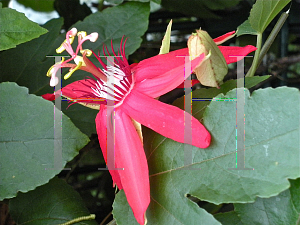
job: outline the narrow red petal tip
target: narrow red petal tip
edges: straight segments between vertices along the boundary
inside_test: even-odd
[[[42,94],[42,98],[46,99],[44,100],[54,101],[55,99],[55,95],[52,93],[48,93],[43,95]]]
[[[204,148],[206,148],[210,146],[211,142],[211,136],[208,132],[208,134],[204,141],[206,143],[207,147]]]
[[[140,215],[140,216],[135,215],[135,217],[137,221],[140,225],[145,225],[146,224],[145,213],[144,215]]]
[[[234,36],[235,32],[236,31],[232,31],[230,32],[229,32],[225,34],[214,39],[213,40],[217,45],[221,44],[230,39]]]

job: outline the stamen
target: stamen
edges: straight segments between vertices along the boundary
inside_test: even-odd
[[[94,89],[92,86],[91,88],[96,96],[99,97],[103,97],[101,92],[97,89]]]
[[[79,56],[77,56],[74,58],[74,62],[78,65],[81,61],[82,65],[82,66],[86,66],[85,61],[84,63],[83,57]]]
[[[84,54],[85,52],[86,56],[88,56],[88,57],[92,55],[92,51],[88,49],[84,49],[79,51],[81,52],[79,53]]]
[[[69,36],[74,37],[75,37],[77,33],[77,29],[76,28],[72,28],[68,33]]]
[[[56,53],[60,54],[61,53],[64,51],[65,51],[65,49],[63,45],[64,45],[65,42],[66,44],[66,40],[60,45],[61,46],[56,49]]]
[[[47,72],[46,76],[51,77],[54,71],[54,67],[57,65],[55,64],[52,66],[51,66]]]
[[[87,36],[87,33],[85,31],[81,31],[77,33],[77,35],[79,38],[80,39],[81,39]]]
[[[116,90],[115,88],[115,91],[119,91],[121,95],[122,93],[122,95],[126,94],[127,90],[125,88],[124,90],[122,86],[115,86]]]
[[[76,53],[77,51],[78,53],[78,48],[79,46],[80,50],[82,50],[82,46],[83,42],[86,42],[84,41],[88,40],[92,42],[95,42],[98,38],[98,33],[94,32],[95,33],[91,33],[91,34],[86,36],[86,32],[79,32],[78,35],[78,45]]]
[[[103,85],[103,83],[102,85],[98,79],[96,84],[95,82],[95,84],[96,88],[100,90],[103,90],[103,87],[102,89]]]
[[[71,38],[69,35],[68,39],[67,39],[56,49],[56,53],[60,54],[61,53],[66,50],[66,47],[71,45],[73,42],[75,37],[71,36]]]
[[[58,69],[62,67],[71,67],[69,72],[64,76],[64,80],[70,78],[73,73],[80,68],[91,73],[96,79],[87,79],[87,82],[82,82],[83,85],[91,89],[76,90],[82,92],[83,96],[90,98],[95,98],[90,102],[97,101],[99,97],[104,100],[101,104],[105,104],[109,100],[114,101],[116,108],[120,105],[133,88],[134,80],[132,72],[125,56],[125,46],[126,40],[123,41],[124,36],[123,36],[120,44],[120,48],[117,52],[113,48],[113,41],[111,41],[111,46],[110,53],[106,45],[103,45],[103,54],[107,61],[106,65],[101,59],[100,54],[96,55],[92,50],[82,48],[82,44],[87,40],[94,42],[98,39],[98,33],[92,33],[88,35],[83,31],[77,32],[77,28],[73,28],[67,32],[66,39],[59,48],[55,49],[57,53],[61,53],[66,50],[71,56],[71,58],[65,61],[63,57],[63,61],[54,65],[47,71],[47,76],[51,76],[50,85],[53,86],[57,85],[59,82],[58,78],[55,76]],[[93,53],[99,61],[103,68],[102,70],[94,65],[87,57],[91,56]],[[78,43],[75,53],[71,45],[73,42],[76,35],[78,36]],[[68,64],[68,62],[73,59],[76,64]],[[82,56],[76,55],[80,52]]]
[[[65,80],[69,78],[70,78],[71,75],[82,66],[82,61],[80,61],[77,66],[64,76],[64,78]]]
[[[66,58],[62,57],[62,61],[57,63],[50,67],[48,71],[47,72],[46,76],[51,77],[51,76],[56,74],[56,71],[59,70],[54,68],[59,66],[58,65],[63,63],[65,59]]]
[[[57,85],[59,81],[57,77],[55,75],[51,77],[50,82],[50,86],[53,87]]]
[[[87,35],[89,36],[89,40],[92,42],[95,42],[98,38],[98,33],[94,32],[94,33],[89,34],[91,35]]]
[[[114,74],[114,77],[120,80],[121,80],[126,76],[125,73],[120,69],[116,67],[120,67],[117,65],[115,66],[108,66],[108,71],[112,73],[113,76]]]

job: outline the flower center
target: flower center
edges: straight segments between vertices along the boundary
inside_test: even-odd
[[[128,70],[124,72],[117,63],[113,66],[107,66],[103,71],[107,77],[107,82],[102,81],[101,79],[97,79],[95,83],[95,87],[91,87],[92,91],[94,95],[100,98],[105,98],[107,101],[107,106],[112,106],[117,107],[121,105],[126,97],[130,92],[132,89],[134,85],[134,81],[133,76],[130,72],[130,74],[126,74],[125,72],[129,72]]]

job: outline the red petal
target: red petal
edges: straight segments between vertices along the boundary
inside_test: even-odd
[[[88,92],[91,93],[92,91],[91,86],[91,82],[90,84],[89,79],[85,79],[87,80],[81,80],[73,82],[62,88],[62,95],[68,98],[74,99],[78,99],[78,98],[82,97],[83,93],[82,91]]]
[[[180,54],[174,53],[164,58],[155,58],[161,62],[155,62],[153,59],[153,65],[144,63],[145,68],[142,68],[140,64],[137,67],[135,75],[138,78],[144,77],[144,80],[137,79],[134,88],[135,89],[153,98],[160,96],[174,89],[184,81],[188,76],[185,76],[186,71],[184,70],[188,69],[186,64],[185,57],[180,57]],[[190,75],[193,70],[200,64],[204,57],[204,54],[191,61],[191,70],[188,74]],[[174,51],[183,53],[185,50]],[[168,55],[167,53],[163,55],[158,55],[161,56]]]
[[[227,63],[228,64],[233,63],[238,61],[236,56],[240,56],[244,57],[250,53],[251,52],[256,50],[257,48],[251,45],[248,45],[244,47],[220,46],[218,46],[223,55],[224,56]]]
[[[150,128],[166,137],[170,138],[181,143],[185,143],[184,137],[185,123],[185,112],[177,107],[165,104],[160,102],[134,90],[126,97],[121,107],[124,111],[131,117],[138,122]],[[200,148],[205,148],[210,145],[211,137],[209,133],[203,125],[196,119],[188,114],[191,120],[192,124],[191,126],[192,144],[193,145]]]
[[[107,112],[106,107],[102,105],[100,110],[95,120],[99,143],[102,151],[105,162],[107,162]],[[109,170],[113,180],[113,183],[117,185],[117,186],[120,190],[123,189],[123,188],[120,177],[119,176],[119,170]]]
[[[55,99],[55,95],[52,93],[48,93],[43,95],[42,94],[42,98],[43,98],[50,101],[54,101]]]
[[[217,45],[221,44],[228,40],[234,36],[235,31],[230,31],[232,32],[229,32],[225,34],[214,39],[213,40]]]
[[[103,98],[98,97],[93,94],[92,91],[91,87],[96,88],[94,84],[95,82],[94,80],[90,79],[84,79],[86,80],[82,80],[76,81],[62,88],[62,95],[67,98],[74,102],[80,103],[85,106],[88,107],[95,109],[99,109],[100,105],[105,103],[105,99]]]
[[[137,66],[139,64],[137,63],[132,63],[130,66],[130,67],[133,71],[133,68]]]
[[[124,170],[110,170],[114,180],[118,184],[120,178],[120,180],[129,204],[131,207],[135,217],[139,224],[144,225],[145,219],[144,215],[150,202],[150,196],[149,175],[147,162],[142,143],[134,127],[130,118],[123,112],[119,109],[115,109],[115,114],[115,162],[116,168],[124,168]],[[107,120],[105,115],[107,110],[101,110],[96,119],[97,130],[101,149],[106,149],[106,144],[105,121],[103,124],[103,120]],[[105,156],[107,152],[102,150]],[[118,178],[116,174],[116,173],[118,173]]]
[[[185,56],[189,56],[189,52],[187,47],[183,49],[178,50],[165,54],[157,55],[153,57],[143,60],[140,62],[133,68],[132,69],[135,75],[135,80],[136,82],[140,82],[146,79],[152,78],[163,75],[165,73],[175,68],[179,65],[184,65],[185,63]]]

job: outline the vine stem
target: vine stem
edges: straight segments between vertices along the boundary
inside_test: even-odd
[[[69,225],[83,221],[90,220],[96,219],[95,218],[95,214],[91,214],[88,216],[78,217],[78,218],[71,220],[65,223],[59,225]]]
[[[272,30],[265,43],[262,48],[259,57],[258,67],[259,65],[263,59],[263,58],[268,51],[275,39],[282,27],[289,15],[289,9],[287,12],[283,12]]]
[[[252,65],[249,70],[246,76],[246,77],[250,77],[254,76],[255,72],[257,68],[261,62],[263,58],[268,51],[275,39],[282,27],[289,15],[289,10],[286,12],[282,13],[280,17],[272,30],[265,43],[261,49],[262,39],[262,33],[258,34],[257,37],[257,49],[255,53],[254,59]]]
[[[103,6],[104,0],[99,0],[98,5],[98,11],[102,11],[104,6],[104,4]]]
[[[259,57],[261,49],[262,41],[262,33],[258,33],[257,36],[257,42],[256,47],[257,49],[254,56],[253,62],[247,74],[246,73],[246,77],[253,77],[258,66],[259,61]]]

